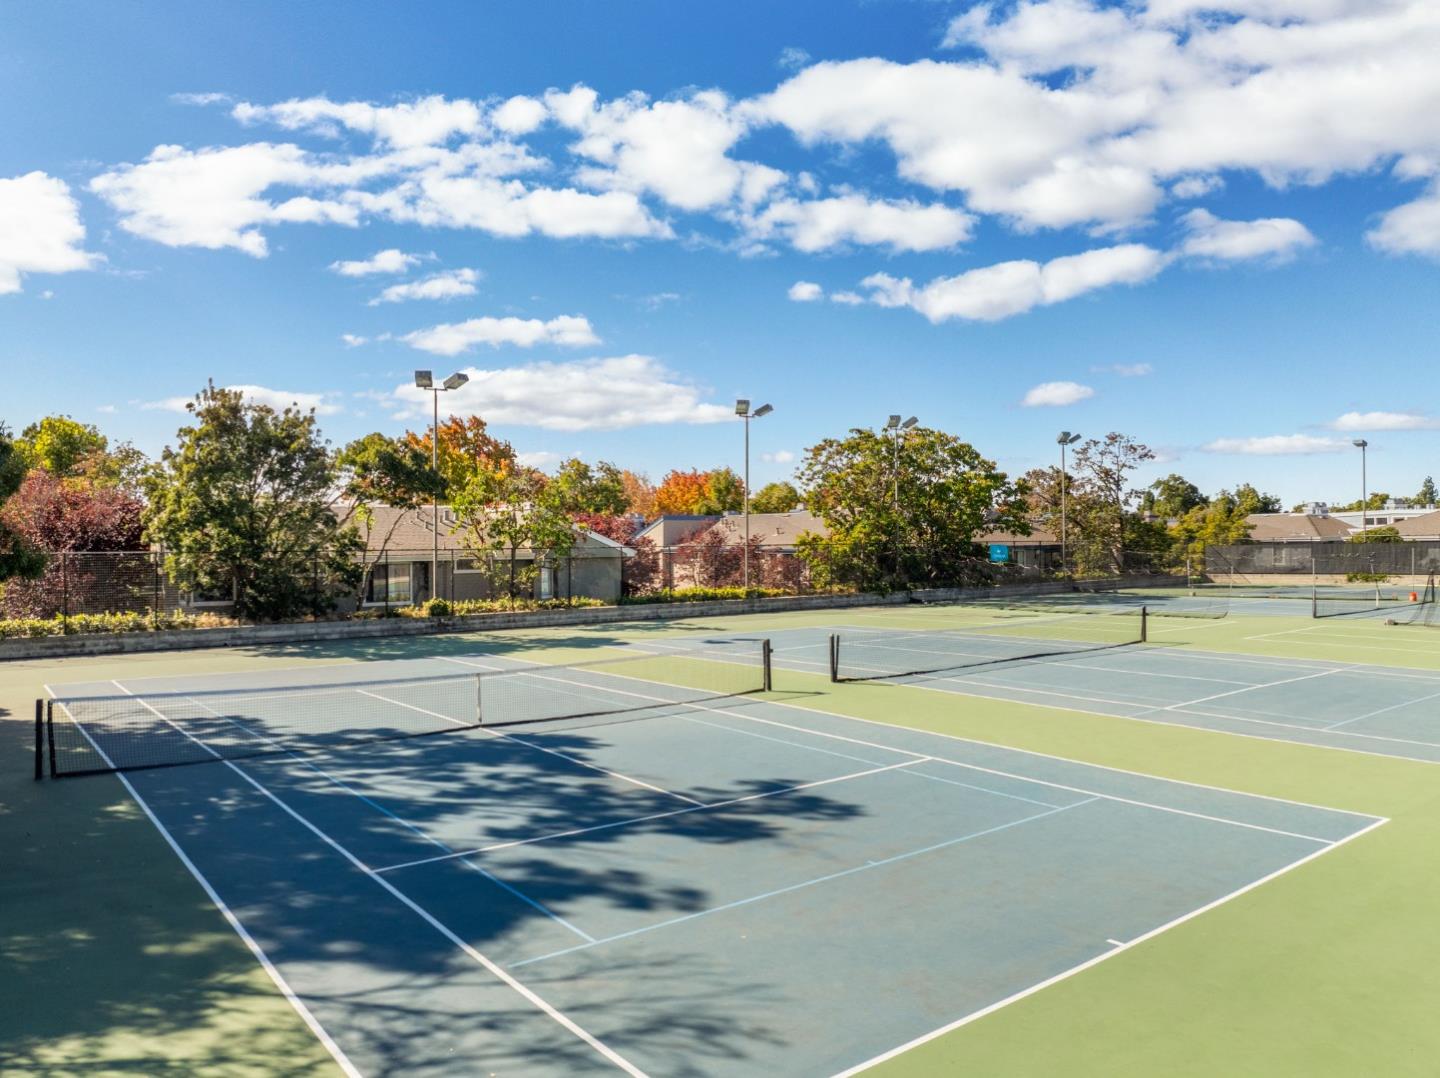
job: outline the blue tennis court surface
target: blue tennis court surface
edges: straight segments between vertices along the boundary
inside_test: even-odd
[[[741,1075],[842,1073],[1132,946],[1384,822],[1374,817],[1184,784],[793,707],[752,695],[694,702],[673,685],[600,671],[534,667],[517,658],[482,656],[344,667],[356,680],[347,702],[360,722],[404,724],[418,712],[455,708],[453,733],[131,772],[123,780],[350,1073],[423,1075],[632,1073]],[[603,700],[609,693],[641,698],[650,710],[510,728],[465,727],[469,704],[439,695],[424,704],[388,701],[357,679],[442,677],[462,665],[533,673],[532,691]],[[258,736],[274,736],[296,717],[294,698],[264,688],[336,682],[330,669],[55,687],[69,701],[142,691],[163,720],[180,695],[231,686],[255,691],[245,707]],[[177,712],[168,722],[195,731],[195,716]]]
[[[1165,620],[1152,618],[1152,644],[1088,650],[1086,640],[1077,640],[1075,653],[1029,661],[1011,661],[1011,656],[1035,642],[1023,636],[1009,637],[988,625],[979,631],[920,629],[908,632],[864,622],[772,632],[776,667],[818,674],[827,673],[826,642],[832,632],[878,641],[854,652],[888,657],[872,672],[885,678],[881,684],[1007,700],[1244,735],[1440,763],[1440,673],[1384,666],[1240,655],[1166,646],[1153,628]],[[892,675],[897,668],[931,669],[952,660],[958,668],[910,677]],[[664,642],[648,641],[645,647],[662,650]],[[864,657],[852,672],[865,675]],[[935,624],[922,615],[914,625]]]

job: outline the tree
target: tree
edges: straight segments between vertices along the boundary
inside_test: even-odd
[[[78,474],[82,462],[95,454],[102,454],[108,449],[108,441],[95,426],[81,423],[65,415],[46,417],[28,426],[22,431],[19,441],[20,450],[29,468],[42,468],[55,476],[63,478]]]
[[[1024,491],[970,445],[942,432],[916,427],[903,442],[897,471],[889,438],[871,431],[856,428],[845,439],[827,439],[808,449],[797,475],[807,492],[807,504],[827,525],[829,536],[802,535],[796,545],[820,585],[848,585],[869,591],[974,581],[990,570],[976,555],[974,536],[993,527],[1029,534]]]
[[[510,443],[490,435],[484,420],[478,416],[472,415],[464,418],[450,416],[438,424],[438,470],[445,483],[446,500],[453,500],[479,472],[494,475],[517,469],[516,453]],[[431,455],[431,432],[427,429],[421,433],[407,432],[404,440],[428,459]]]
[[[708,474],[696,470],[686,471],[672,470],[662,480],[654,495],[655,508],[658,513],[669,515],[687,515],[701,513],[700,507],[708,495]]]
[[[338,594],[351,590],[363,575],[357,559],[361,544],[355,529],[342,524],[330,506],[341,479],[333,457],[320,435],[314,413],[247,403],[241,393],[210,384],[187,407],[194,421],[178,432],[178,448],[168,448],[144,485],[150,502],[144,518],[147,536],[165,547],[167,574],[180,585],[200,593],[233,596],[237,615],[258,620],[275,620],[330,610]]]
[[[1346,542],[1355,544],[1376,543],[1401,543],[1405,540],[1397,528],[1387,526],[1363,530],[1347,538]]]
[[[623,470],[621,474],[621,481],[626,500],[625,511],[649,520],[656,515],[656,490],[644,474]]]
[[[1246,514],[1262,514],[1282,512],[1282,503],[1279,496],[1260,491],[1249,483],[1239,485],[1235,491],[1234,497]]]
[[[445,495],[444,482],[432,468],[428,454],[405,438],[394,438],[375,432],[350,442],[337,454],[336,463],[344,496],[350,504],[341,514],[342,524],[353,524],[363,534],[364,570],[357,586],[357,595],[364,596],[375,566],[384,558],[394,533],[404,518],[402,513],[396,513],[383,533],[377,534],[374,507],[379,505],[399,510],[416,510]]]
[[[1427,475],[1414,499],[1416,505],[1424,507],[1434,506],[1440,498],[1440,493],[1432,477]]]
[[[576,528],[564,506],[537,472],[521,469],[492,474],[478,473],[452,501],[463,546],[485,565],[492,584],[499,591],[502,583],[508,597],[513,600],[522,588],[531,591],[536,576],[545,564],[569,556],[577,537]],[[523,550],[531,556],[522,565],[520,555]]]
[[[1387,492],[1375,492],[1368,495],[1364,502],[1359,499],[1340,505],[1332,506],[1332,512],[1348,512],[1371,511],[1383,509],[1392,496]]]
[[[1067,484],[1069,550],[1072,564],[1081,573],[1118,573],[1126,570],[1125,549],[1128,517],[1141,492],[1129,488],[1130,477],[1137,468],[1154,458],[1154,453],[1146,446],[1121,433],[1111,432],[1102,439],[1089,439],[1073,453],[1074,480]]]
[[[5,514],[0,513],[0,582],[16,578],[33,579],[39,576],[45,568],[46,560],[42,549],[29,543],[22,534],[6,523]],[[15,492],[19,490],[25,478],[26,470],[24,457],[14,444],[5,425],[0,422],[0,506],[4,506]]]
[[[801,499],[799,493],[793,485],[787,482],[770,482],[751,497],[751,511],[758,513],[784,513],[793,511],[799,506]]]
[[[570,458],[558,467],[548,483],[553,495],[561,507],[572,514],[619,515],[626,511],[628,503],[622,472],[614,465],[603,460],[593,467],[577,458]]]
[[[719,515],[729,512],[739,512],[743,509],[744,499],[744,484],[740,477],[732,470],[727,467],[710,471],[705,478],[705,492],[698,504],[697,512],[703,515]]]
[[[93,611],[149,606],[153,593],[154,571],[148,559],[116,557],[70,558],[72,553],[114,554],[141,550],[143,504],[132,492],[116,487],[58,478],[42,467],[32,470],[0,511],[0,526],[21,538],[27,548],[47,554],[43,573],[33,579],[8,583],[0,599],[0,608],[6,616],[49,617],[63,610],[68,595],[71,608]]]
[[[1206,503],[1206,498],[1198,488],[1180,475],[1173,473],[1152,483],[1141,496],[1140,507],[1142,511],[1167,519],[1180,517],[1190,510]]]

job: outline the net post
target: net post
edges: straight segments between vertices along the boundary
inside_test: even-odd
[[[1312,583],[1312,619],[1316,619],[1320,617],[1318,606],[1318,587]]]
[[[1142,605],[1140,611],[1140,623],[1139,642],[1143,644],[1148,642],[1148,605]]]
[[[53,718],[54,701],[52,699],[46,702],[46,727],[48,747],[50,775],[52,779],[58,777],[57,760],[55,749]]]
[[[838,667],[839,663],[839,634],[831,634],[829,638],[829,664],[830,681],[837,684],[840,680]]]
[[[38,697],[35,702],[34,751],[35,756],[34,765],[34,779],[39,780],[43,779],[44,759],[44,700]]]
[[[483,679],[479,673],[474,674],[475,686],[475,722],[477,726],[484,726],[484,713],[482,701],[482,691]]]
[[[762,642],[763,687],[763,691],[768,692],[772,691],[772,641],[766,637]]]

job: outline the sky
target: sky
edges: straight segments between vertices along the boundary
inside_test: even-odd
[[[440,401],[445,413],[477,414],[542,468],[572,454],[650,473],[744,463],[737,396],[776,408],[752,425],[752,483],[788,478],[809,444],[901,413],[964,438],[1013,474],[1057,462],[1056,432],[1126,432],[1158,453],[1139,481],[1178,471],[1208,492],[1250,481],[1287,502],[1359,497],[1359,437],[1368,440],[1369,489],[1411,495],[1440,462],[1440,5],[1430,0],[1039,0],[1020,4],[885,0],[698,5],[667,3],[116,3],[7,3],[0,46],[0,418],[16,431],[43,414],[66,413],[153,454],[172,442],[187,400],[210,379],[270,404],[315,407],[331,441],[424,426],[431,404],[411,383],[414,369],[467,372],[470,384]]]

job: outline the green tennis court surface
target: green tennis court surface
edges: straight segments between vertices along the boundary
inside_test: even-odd
[[[92,1071],[162,1072],[159,1056],[254,1025],[272,1032],[224,1048],[229,1067],[444,1075],[481,1073],[836,1074],[872,1067],[919,1074],[973,1065],[988,1073],[1113,1073],[1117,1058],[1192,1074],[1263,1057],[1265,1073],[1318,1073],[1311,1045],[1205,1037],[1235,1006],[1283,1017],[1289,1038],[1330,1010],[1315,988],[1333,953],[1351,985],[1418,977],[1388,1011],[1375,998],[1359,1009],[1376,1027],[1360,1043],[1399,1043],[1392,1022],[1423,1011],[1433,976],[1412,969],[1432,891],[1417,853],[1439,830],[1433,766],[1423,763],[1435,672],[1304,657],[1315,621],[1151,619],[1150,643],[1137,644],[1127,621],[930,607],[518,637],[499,650],[473,638],[372,644],[336,666],[259,655],[50,664],[58,772],[125,769],[29,784],[29,811],[68,831],[63,859],[37,838],[33,868],[56,889],[79,877],[97,893],[197,894],[113,990],[143,993],[153,977],[171,977],[197,927],[229,939],[225,976],[252,989],[170,1032],[175,1044],[97,1037],[90,990],[67,999],[62,972],[30,959],[39,988],[5,1034],[5,1070],[64,1073],[62,1042]],[[134,912],[64,892],[9,942],[89,932],[97,977]],[[78,811],[103,803],[136,854],[125,880],[97,884]],[[830,682],[832,636],[841,637],[839,662],[895,651],[878,680]],[[777,692],[763,693],[761,638],[772,644]],[[1382,626],[1345,624],[1355,639],[1379,640]],[[136,1013],[115,1025],[138,1030],[161,1019]],[[1125,1020],[1171,1022],[1142,1038]],[[1426,647],[1425,629],[1386,638]]]

